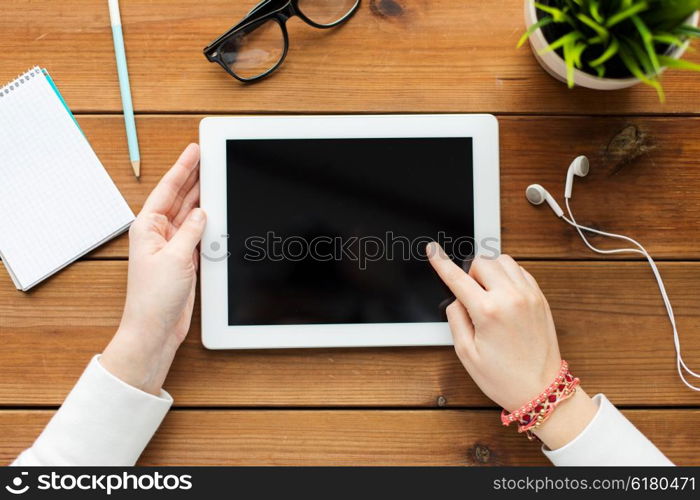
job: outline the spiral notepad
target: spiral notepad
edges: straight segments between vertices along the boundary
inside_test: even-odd
[[[93,249],[127,229],[135,216],[95,154],[47,72],[36,66],[4,86],[0,86],[0,256],[17,288],[25,291]]]

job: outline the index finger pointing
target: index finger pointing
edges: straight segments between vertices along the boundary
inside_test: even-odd
[[[450,289],[461,303],[469,310],[471,305],[482,299],[485,293],[484,289],[470,276],[466,273],[449,258],[440,245],[435,242],[431,242],[427,247],[427,255],[432,266],[442,280]]]

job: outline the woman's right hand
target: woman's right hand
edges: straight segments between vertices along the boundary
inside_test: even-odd
[[[515,411],[542,392],[554,379],[560,367],[561,359],[553,318],[548,304],[534,277],[507,255],[502,255],[496,259],[475,258],[468,274],[452,262],[438,243],[431,243],[427,249],[427,254],[434,269],[457,298],[447,309],[447,316],[453,336],[455,349],[460,360],[479,388],[492,400],[510,412]],[[597,405],[579,388],[574,396],[557,408],[535,433],[552,449],[561,447],[575,437],[595,415]]]

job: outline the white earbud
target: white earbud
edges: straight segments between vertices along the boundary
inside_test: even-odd
[[[700,374],[691,370],[682,358],[680,339],[672,306],[659,271],[654,261],[645,248],[637,241],[626,236],[603,231],[578,224],[574,216],[570,205],[574,176],[585,177],[589,172],[589,160],[584,156],[579,156],[571,164],[567,172],[565,188],[565,204],[568,216],[564,215],[563,210],[549,193],[540,184],[531,184],[526,191],[526,196],[529,202],[535,205],[541,205],[546,201],[558,217],[576,229],[582,240],[589,249],[597,253],[606,255],[631,253],[643,255],[648,262],[656,279],[669,320],[672,328],[674,345],[676,353],[676,364],[677,372],[682,382],[690,389],[700,392],[700,386],[691,383],[692,378],[700,379]],[[590,233],[621,240],[631,243],[632,247],[612,249],[601,249],[592,244],[587,238],[585,233]]]
[[[585,156],[578,156],[571,164],[567,172],[565,187],[565,198],[570,199],[572,195],[574,176],[584,177],[588,174],[590,166],[588,158]]]
[[[544,187],[538,184],[532,184],[526,188],[526,197],[531,204],[536,205],[540,205],[546,201],[547,203],[557,216],[557,217],[561,218],[564,213],[562,209],[553,197],[548,192]]]

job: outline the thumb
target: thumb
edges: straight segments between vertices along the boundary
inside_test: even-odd
[[[173,251],[179,255],[191,256],[197,246],[201,240],[206,223],[206,213],[200,208],[195,208],[189,214],[186,219],[168,243],[168,245]]]

